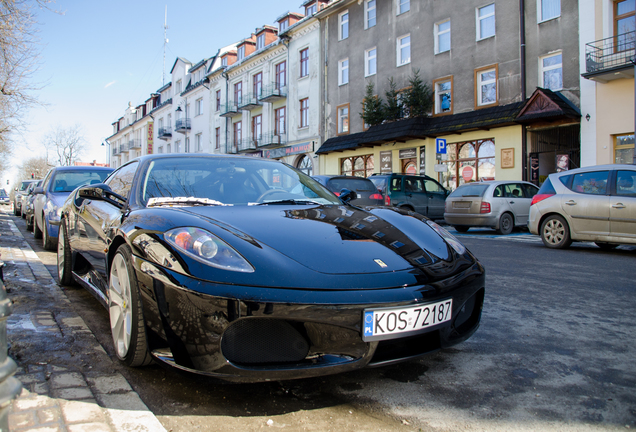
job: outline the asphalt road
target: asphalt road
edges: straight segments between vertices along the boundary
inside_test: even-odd
[[[569,250],[549,250],[537,238],[521,231],[502,238],[487,230],[472,230],[459,238],[485,265],[487,273],[486,297],[481,327],[470,340],[453,348],[405,364],[316,379],[260,384],[226,384],[154,365],[141,370],[116,366],[169,431],[214,430],[222,431],[257,430],[269,426],[288,430],[425,431],[594,431],[623,430],[636,427],[636,331],[636,247],[623,247],[607,253],[588,243],[575,244]],[[72,287],[65,292],[107,352],[114,358],[106,311],[84,290]],[[55,273],[55,253],[45,252],[25,229],[23,219],[13,218],[44,263]]]

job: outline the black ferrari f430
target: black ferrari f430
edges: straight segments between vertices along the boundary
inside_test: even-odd
[[[90,291],[108,309],[114,347],[119,360],[130,366],[143,366],[154,360],[185,370],[227,380],[249,382],[303,378],[349,371],[367,366],[379,366],[414,358],[465,341],[479,326],[485,291],[485,269],[458,240],[432,221],[416,213],[390,208],[362,208],[349,204],[355,193],[344,189],[338,197],[310,177],[282,162],[252,157],[171,154],[142,156],[118,168],[103,183],[80,187],[71,194],[62,208],[57,255],[59,281],[65,285],[77,282]]]

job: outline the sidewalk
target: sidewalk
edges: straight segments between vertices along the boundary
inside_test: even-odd
[[[115,367],[108,373],[94,371],[91,366],[98,363],[112,365],[112,361],[80,317],[74,311],[67,297],[28,244],[8,214],[0,210],[0,253],[5,263],[4,280],[8,297],[14,302],[13,311],[6,322],[10,355],[19,366],[15,376],[25,387],[19,397],[12,402],[9,417],[10,431],[62,432],[165,431],[163,426],[146,406],[121,374],[115,372]]]

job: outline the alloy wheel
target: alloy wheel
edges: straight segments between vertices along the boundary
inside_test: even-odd
[[[113,261],[111,269],[108,295],[111,330],[116,351],[120,359],[125,358],[128,353],[130,347],[132,334],[132,311],[131,304],[132,302],[130,281],[127,264],[121,254],[117,254]]]
[[[565,236],[565,228],[561,222],[557,219],[551,219],[545,224],[544,229],[544,237],[548,243],[555,245],[559,244],[564,240]]]
[[[58,280],[62,282],[64,269],[65,261],[65,234],[63,229],[60,229],[59,232],[57,252],[57,260]]]

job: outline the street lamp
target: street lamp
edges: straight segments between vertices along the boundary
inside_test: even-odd
[[[111,166],[110,157],[111,157],[110,148],[110,143],[108,140],[104,139],[101,144],[102,147],[106,147],[107,149],[107,156],[106,160],[108,164],[109,168]]]

